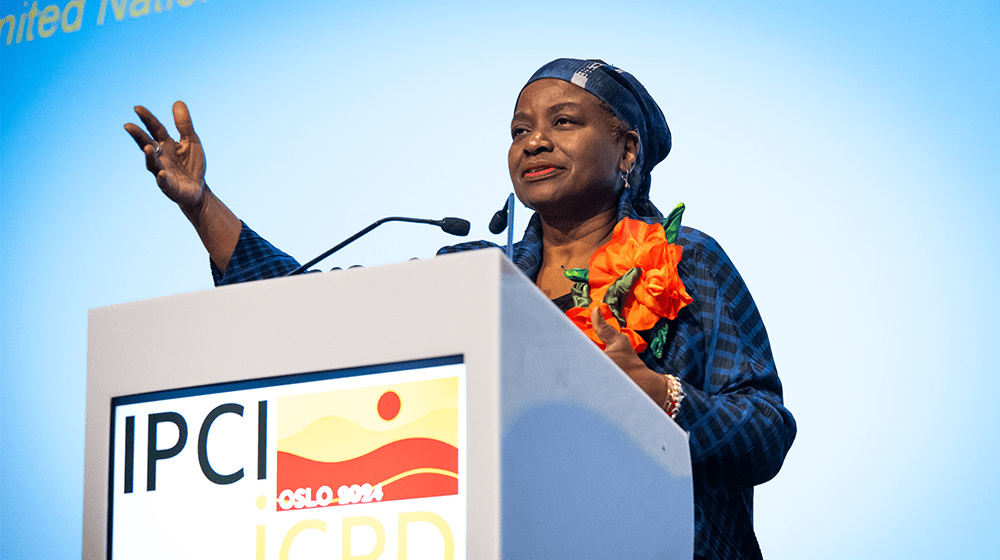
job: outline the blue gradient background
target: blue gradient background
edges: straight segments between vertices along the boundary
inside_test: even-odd
[[[767,559],[996,558],[1000,502],[996,348],[1000,333],[998,193],[1000,108],[1000,9],[995,2],[657,2],[616,7],[599,2],[506,2],[496,7],[459,3],[373,2],[358,4],[210,0],[158,14],[95,25],[100,1],[89,0],[81,31],[7,46],[4,28],[0,77],[0,449],[0,555],[4,558],[76,558],[81,548],[87,313],[91,308],[211,287],[207,256],[183,215],[160,194],[122,123],[136,121],[130,107],[142,103],[168,123],[172,101],[185,99],[208,152],[208,182],[241,218],[291,254],[306,260],[383,215],[462,216],[474,220],[472,238],[490,238],[486,223],[510,190],[505,160],[513,102],[522,84],[539,65],[559,56],[603,58],[636,74],[660,103],[674,132],[675,150],[654,172],[653,199],[662,209],[687,202],[685,223],[716,236],[738,265],[764,316],[799,435],[779,476],[757,490],[755,526]],[[324,266],[374,265],[421,257],[454,240],[439,231],[398,224],[384,226]],[[24,12],[23,3],[3,1],[0,17]]]

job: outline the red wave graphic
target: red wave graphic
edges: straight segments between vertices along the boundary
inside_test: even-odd
[[[321,462],[300,457],[291,453],[279,451],[277,455],[277,489],[279,493],[285,489],[312,488],[314,495],[320,486],[329,486],[335,493],[340,486],[367,483],[374,486],[395,476],[416,469],[435,468],[458,475],[458,449],[451,445],[431,438],[409,438],[389,443],[365,455],[345,461],[335,462]],[[414,473],[383,486],[383,501],[458,494],[458,479],[445,474],[431,473]]]

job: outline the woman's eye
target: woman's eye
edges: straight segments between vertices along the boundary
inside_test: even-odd
[[[527,129],[523,127],[516,127],[512,129],[511,134],[512,138],[515,138],[520,135],[527,132]]]
[[[558,126],[563,125],[567,125],[572,124],[575,122],[574,121],[567,117],[557,117],[554,122],[554,124]]]

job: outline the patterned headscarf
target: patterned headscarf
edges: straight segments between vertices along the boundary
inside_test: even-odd
[[[665,158],[671,149],[671,135],[663,113],[641,83],[629,73],[600,60],[583,60],[562,58],[548,63],[535,72],[525,85],[544,78],[555,78],[577,85],[593,95],[610,107],[614,115],[639,134],[640,150],[637,165],[642,184],[638,185],[637,200],[648,199],[650,172],[654,166]]]

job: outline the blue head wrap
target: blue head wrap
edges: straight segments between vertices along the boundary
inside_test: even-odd
[[[634,193],[637,200],[648,199],[650,173],[654,166],[665,158],[671,149],[671,135],[663,113],[641,83],[629,73],[597,59],[585,60],[563,58],[555,60],[543,66],[535,72],[525,85],[544,78],[555,78],[579,86],[609,106],[615,117],[627,124],[630,129],[638,132],[640,149],[637,164],[641,184],[636,185],[638,192]]]

